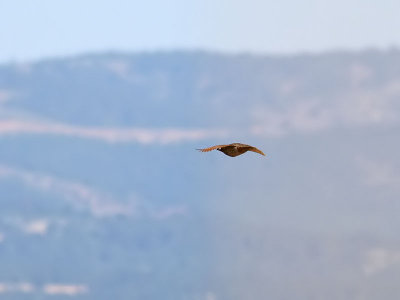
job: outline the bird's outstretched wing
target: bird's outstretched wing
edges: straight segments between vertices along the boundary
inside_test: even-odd
[[[228,145],[217,145],[215,146],[214,146],[202,149],[195,149],[202,152],[208,152],[216,149],[220,149]]]
[[[258,153],[264,156],[266,155],[260,150],[255,147],[250,146],[248,150],[251,151]]]

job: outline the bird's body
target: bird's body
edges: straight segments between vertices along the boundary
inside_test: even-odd
[[[244,153],[248,151],[252,151],[260,154],[265,156],[265,154],[260,150],[255,147],[249,145],[238,143],[231,143],[233,144],[222,145],[218,145],[207,148],[201,149],[196,149],[202,152],[208,152],[214,150],[218,150],[229,156],[234,157],[235,157]]]

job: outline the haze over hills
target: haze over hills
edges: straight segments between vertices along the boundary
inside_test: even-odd
[[[393,299],[400,294],[397,278],[400,271],[400,240],[396,230],[399,226],[400,167],[398,134],[400,127],[400,51],[371,51],[357,53],[335,52],[317,55],[277,56],[226,55],[202,52],[184,52],[128,54],[116,53],[94,54],[22,64],[0,66],[0,295],[13,299],[138,299]],[[267,159],[251,152],[233,159],[218,152],[198,153],[196,148],[231,142],[249,143],[263,150]]]

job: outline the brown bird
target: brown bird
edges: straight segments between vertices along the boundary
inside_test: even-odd
[[[207,148],[201,149],[195,149],[204,152],[208,152],[216,149],[220,151],[229,156],[234,157],[242,154],[248,151],[252,151],[260,154],[265,156],[265,154],[260,150],[255,147],[249,145],[238,143],[231,143],[233,144],[223,145],[218,145]]]

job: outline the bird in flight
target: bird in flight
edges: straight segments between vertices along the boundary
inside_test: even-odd
[[[235,157],[244,153],[248,151],[252,151],[260,154],[264,156],[266,155],[260,150],[255,147],[249,145],[238,143],[231,143],[233,144],[223,145],[218,145],[207,148],[201,149],[195,149],[204,152],[208,152],[214,150],[218,150],[229,156],[234,157]]]

